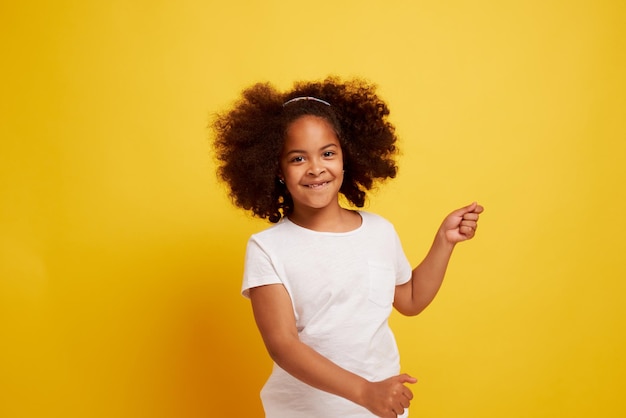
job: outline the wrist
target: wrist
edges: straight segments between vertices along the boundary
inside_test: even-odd
[[[433,247],[437,247],[439,249],[446,251],[452,252],[457,242],[451,242],[448,238],[445,230],[439,228],[436,235],[433,243]]]
[[[359,405],[364,406],[368,398],[367,390],[368,392],[368,387],[371,382],[359,376],[357,381],[355,385],[353,386],[355,390],[353,395],[353,399],[349,399]]]

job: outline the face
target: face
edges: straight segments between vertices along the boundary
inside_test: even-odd
[[[343,181],[343,156],[339,141],[333,128],[325,119],[315,116],[307,115],[299,118],[290,125],[288,129],[280,160],[281,176],[294,202],[294,214],[313,210],[317,211],[339,209],[338,194]]]

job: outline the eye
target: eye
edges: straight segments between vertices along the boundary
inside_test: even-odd
[[[323,153],[323,157],[326,158],[330,158],[334,156],[335,154],[336,156],[336,152],[332,151],[326,151]]]
[[[290,162],[297,163],[305,161],[303,156],[294,156],[290,161]]]

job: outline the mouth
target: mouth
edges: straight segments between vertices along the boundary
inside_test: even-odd
[[[319,189],[324,187],[330,183],[327,180],[326,182],[314,183],[306,185],[304,186],[312,189]]]

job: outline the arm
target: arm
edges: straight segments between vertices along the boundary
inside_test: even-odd
[[[403,412],[412,397],[411,392],[403,383],[416,383],[415,379],[407,375],[395,376],[380,382],[371,382],[338,366],[299,340],[291,300],[283,285],[267,285],[250,289],[250,296],[256,322],[271,358],[283,369],[301,381],[321,390],[343,397],[364,407],[380,417],[395,417]]]
[[[457,243],[473,238],[476,231],[479,214],[483,212],[484,208],[475,202],[470,205],[452,212],[444,220],[436,235],[433,243],[427,255],[421,263],[413,270],[411,278],[407,283],[397,286],[395,292],[394,307],[401,313],[405,315],[416,315],[423,311],[433,300],[442,284],[448,264],[454,248]]]

